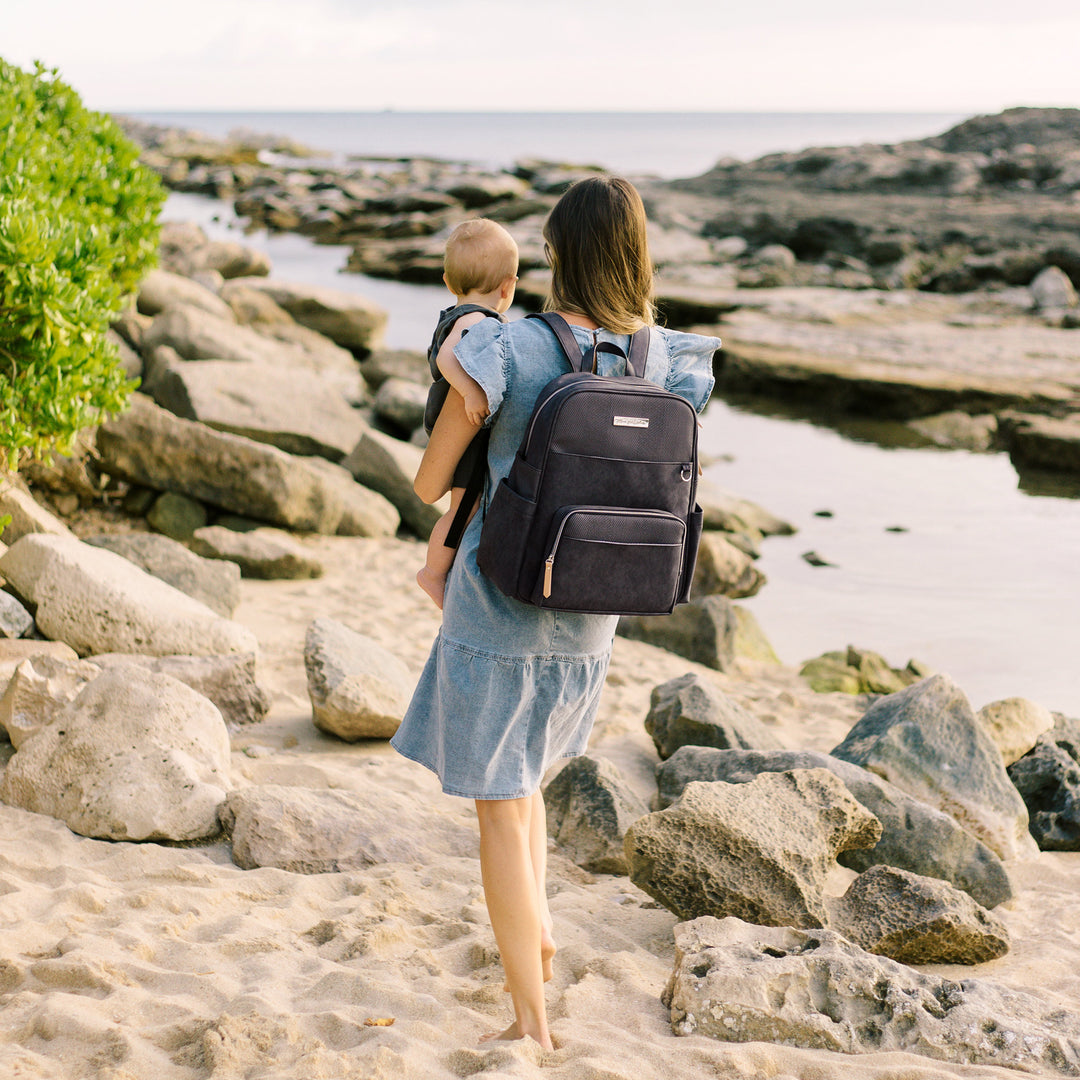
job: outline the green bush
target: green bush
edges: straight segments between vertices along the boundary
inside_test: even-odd
[[[126,378],[115,348],[104,339],[108,325],[155,259],[158,237],[157,217],[166,195],[157,177],[138,163],[138,150],[108,116],[85,109],[77,93],[39,63],[31,74],[0,60],[0,469],[54,448],[65,452],[78,431],[122,410],[135,383]]]

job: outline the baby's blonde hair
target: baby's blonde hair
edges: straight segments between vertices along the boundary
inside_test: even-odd
[[[489,219],[479,218],[463,222],[454,229],[447,241],[444,258],[444,270],[448,287],[458,297],[472,292],[489,293],[497,289],[505,280],[516,276],[518,267],[518,248],[510,234],[498,223]]]

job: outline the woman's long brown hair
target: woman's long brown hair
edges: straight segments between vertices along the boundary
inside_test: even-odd
[[[575,182],[552,209],[543,231],[553,276],[547,310],[559,310],[584,315],[614,333],[631,333],[656,321],[652,302],[653,274],[648,248],[644,205],[636,189],[627,180],[615,177],[595,177]]]

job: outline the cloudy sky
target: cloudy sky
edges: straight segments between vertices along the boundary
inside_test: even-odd
[[[912,0],[888,5],[867,0],[761,0],[736,4],[713,0],[275,0],[198,0],[149,4],[142,0],[0,0],[0,56],[25,68],[36,59],[58,68],[93,108],[137,111],[214,109],[313,110],[518,110],[897,111],[988,112],[1016,104],[1080,106],[1080,4],[1075,0],[1042,0],[1030,6],[1013,0]]]

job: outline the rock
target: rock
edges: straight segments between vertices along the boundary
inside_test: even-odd
[[[398,429],[410,434],[423,426],[428,392],[427,388],[421,384],[399,378],[391,377],[380,386],[375,396],[373,405],[376,416]]]
[[[205,526],[208,521],[208,515],[205,507],[197,500],[175,492],[166,491],[155,499],[146,514],[148,524],[166,537],[178,542],[190,540],[195,531]]]
[[[224,618],[231,618],[240,601],[240,573],[237,567],[201,558],[173,539],[153,534],[136,533],[123,535],[111,534],[87,538],[86,543],[115,552],[150,574],[199,601]]]
[[[1039,273],[1030,284],[1029,288],[1036,308],[1041,311],[1055,311],[1076,307],[1079,301],[1076,290],[1067,274],[1057,266],[1048,266]]]
[[[264,333],[272,326],[298,325],[292,317],[262,290],[251,286],[247,281],[241,278],[226,282],[222,286],[219,294],[222,301],[229,307],[237,321],[243,325],[258,327]]]
[[[862,692],[862,685],[858,672],[848,666],[846,653],[834,651],[805,662],[799,669],[799,675],[806,679],[813,691],[821,693],[840,692],[854,695]]]
[[[144,571],[121,556],[68,537],[29,535],[17,542],[0,561],[0,571],[36,608],[36,620],[44,635],[64,641],[81,654],[115,651],[162,655],[178,653],[197,655],[257,652],[257,640],[249,630],[216,614],[203,604]]]
[[[157,267],[150,271],[140,284],[137,303],[139,312],[145,315],[154,316],[171,307],[183,305],[202,310],[226,320],[234,320],[235,316],[224,301],[204,286],[188,278]]]
[[[777,517],[758,505],[719,487],[703,479],[699,479],[697,490],[697,501],[703,510],[705,530],[714,529],[730,532],[754,531],[764,536],[779,535],[794,535],[797,531],[794,525]]]
[[[1033,750],[1008,767],[1008,775],[1023,799],[1029,814],[1029,830],[1040,850],[1080,851],[1080,765],[1072,754],[1052,740],[1039,742]]]
[[[270,444],[294,455],[318,455],[337,462],[355,447],[366,427],[362,419],[337,390],[303,369],[286,369],[276,365],[237,361],[200,360],[168,365],[156,372],[150,391],[156,403],[180,417],[201,422],[213,428]]]
[[[360,537],[394,536],[401,522],[400,514],[394,505],[384,496],[356,481],[350,472],[342,466],[321,458],[309,458],[308,466],[322,474],[340,499],[343,510],[336,535]]]
[[[724,596],[707,596],[678,607],[670,616],[623,616],[618,620],[617,633],[622,637],[643,641],[720,671],[730,671],[734,668],[738,623],[734,605]]]
[[[93,655],[92,663],[106,669],[120,665],[135,665],[154,673],[169,675],[206,697],[217,707],[228,724],[240,725],[259,722],[264,719],[270,708],[270,696],[256,684],[256,659],[254,654],[232,654],[225,656],[192,656],[180,655],[153,657],[131,654],[110,653]]]
[[[104,471],[155,489],[176,491],[227,510],[294,529],[329,534],[335,533],[342,518],[342,503],[333,485],[304,461],[265,444],[211,429],[199,423],[178,418],[141,395],[133,395],[131,409],[100,428],[96,442]]]
[[[301,349],[275,340],[250,328],[190,306],[175,306],[156,316],[143,338],[143,355],[162,345],[171,346],[183,360],[228,360],[248,363],[267,364],[292,369],[303,365],[304,354]]]
[[[245,283],[251,288],[263,291],[299,323],[329,338],[337,344],[365,356],[381,346],[388,317],[385,309],[356,294],[324,287],[262,279],[254,279]]]
[[[916,799],[866,769],[820,752],[783,750],[761,751],[683,746],[657,768],[658,806],[663,809],[676,801],[690,781],[746,783],[765,772],[784,772],[794,769],[826,768],[841,780],[852,796],[882,823],[881,839],[872,847],[846,850],[836,857],[842,865],[861,872],[875,865],[884,864],[949,882],[989,909],[1013,897],[1009,876],[999,858],[948,815]]]
[[[392,378],[398,378],[415,383],[426,388],[431,382],[430,368],[425,354],[417,351],[407,350],[377,350],[369,356],[360,360],[360,370],[365,381],[374,391],[378,391],[385,382]]]
[[[731,605],[736,618],[736,624],[733,644],[735,656],[777,665],[781,664],[780,660],[753,613],[742,605]]]
[[[938,674],[875,702],[831,754],[863,766],[914,796],[951,815],[1002,858],[1032,857],[1038,849],[1028,832],[1028,814],[1021,798],[1006,774],[1000,753],[978,722],[964,693],[945,676]]]
[[[731,915],[764,925],[824,926],[828,918],[824,900],[824,883],[839,851],[874,845],[882,832],[879,821],[853,799],[842,783],[828,770],[813,769],[761,775],[748,784],[689,783],[677,804],[636,821],[626,833],[625,848],[632,881],[680,918]]]
[[[314,722],[320,729],[349,741],[365,738],[389,738],[397,731],[415,683],[404,663],[372,640],[331,619],[319,618],[311,623],[306,633],[304,657]]]
[[[129,378],[141,378],[143,371],[143,362],[141,356],[134,350],[130,346],[124,338],[114,330],[110,328],[106,333],[106,340],[115,350],[121,367]]]
[[[1006,767],[1012,765],[1035,747],[1040,737],[1054,727],[1054,717],[1046,707],[1023,698],[1015,697],[992,702],[980,709],[976,715],[983,728],[1000,751]]]
[[[262,528],[248,532],[235,532],[219,525],[202,527],[191,538],[191,550],[206,559],[227,560],[237,565],[243,577],[271,580],[288,579],[304,579],[321,577],[325,570],[322,562],[311,555],[286,533],[276,529]]]
[[[719,594],[734,598],[748,597],[756,594],[765,583],[766,578],[754,565],[753,560],[719,533],[705,531],[701,537],[692,587],[692,594],[697,597]]]
[[[87,661],[69,660],[45,654],[23,660],[15,670],[0,701],[0,725],[17,751],[26,740],[51,723],[64,706],[76,696],[86,684],[101,673],[101,668]]]
[[[229,786],[229,737],[220,713],[206,698],[169,676],[152,674],[133,667],[118,667],[93,679],[53,722],[23,744],[4,772],[0,796],[7,804],[58,818],[80,835],[117,840],[193,840],[218,832],[217,809]]]
[[[1008,953],[1010,941],[1007,927],[966,894],[943,882],[879,864],[860,874],[830,909],[830,924],[850,941],[869,952],[907,964],[978,964],[1000,957]]]
[[[833,1051],[845,1054],[903,1052],[963,1066],[1009,1067],[1038,1075],[1075,1075],[1080,1069],[1080,1021],[1072,1014],[1037,997],[980,979],[953,981],[917,971],[889,959],[871,955],[833,931],[753,926],[735,919],[700,919],[677,926],[674,970],[663,996],[675,1035],[704,1035],[730,1042],[760,1042]],[[915,1069],[929,1076],[937,1072]]]
[[[295,873],[312,874],[355,870],[390,862],[418,865],[433,862],[450,851],[463,855],[476,851],[476,838],[470,830],[442,815],[434,815],[422,831],[387,828],[388,821],[404,821],[416,810],[413,798],[382,786],[367,792],[320,790],[272,785],[259,785],[232,792],[220,810],[221,826],[231,834],[233,862],[245,869],[268,866]]]
[[[356,447],[341,463],[359,483],[379,493],[389,500],[399,512],[402,522],[421,539],[427,539],[433,526],[449,507],[448,495],[433,505],[425,504],[413,491],[413,482],[424,452],[416,447],[370,428],[364,433]]]
[[[987,451],[993,447],[998,429],[997,417],[991,414],[972,416],[965,412],[955,410],[908,421],[907,426],[929,439],[937,445],[976,451]]]
[[[648,813],[648,807],[630,790],[618,769],[607,759],[583,755],[571,759],[544,789],[548,833],[572,861],[586,870],[596,873],[626,874],[628,870],[624,848],[625,833],[631,824]]]
[[[16,639],[23,637],[34,628],[34,618],[17,599],[4,591],[0,589],[0,638]],[[1,558],[4,551],[0,551]]]
[[[645,729],[651,735],[661,760],[667,759],[681,747],[689,745],[728,749],[772,750],[781,748],[781,744],[775,735],[754,716],[734,700],[702,680],[693,672],[655,687],[651,693],[650,708],[645,720]]]
[[[0,481],[0,518],[10,515],[11,521],[0,533],[0,539],[10,547],[22,537],[31,534],[71,536],[71,531],[57,518],[37,502],[21,482],[3,477]]]
[[[96,427],[83,429],[77,433],[72,442],[69,454],[61,454],[54,449],[39,461],[31,460],[20,465],[20,476],[37,491],[48,491],[55,495],[76,495],[80,502],[96,500],[101,495],[100,478],[95,467],[94,443],[96,436]],[[142,360],[138,358],[138,370],[128,374],[141,375]]]
[[[1080,473],[1080,413],[1061,418],[1023,413],[1009,416],[1006,426],[1006,440],[1011,460],[1019,468],[1026,468]]]
[[[0,694],[7,687],[17,668],[25,659],[41,656],[55,657],[73,662],[78,660],[78,656],[71,647],[62,642],[27,639],[7,639],[0,636]]]

